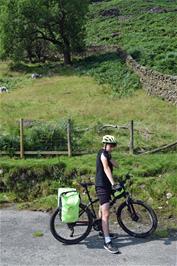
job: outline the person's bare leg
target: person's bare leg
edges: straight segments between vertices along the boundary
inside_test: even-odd
[[[109,233],[109,218],[110,210],[110,206],[109,202],[107,203],[106,203],[102,205],[101,206],[102,222],[102,227],[104,235],[104,248],[110,252],[115,254],[116,253],[120,253],[119,249],[117,248],[119,247],[114,246],[114,245],[111,240]]]
[[[102,216],[101,211],[101,205],[99,205],[98,217],[100,220]]]
[[[109,203],[104,203],[106,204],[101,205],[101,210],[102,226],[103,232],[105,237],[108,237],[109,235]]]

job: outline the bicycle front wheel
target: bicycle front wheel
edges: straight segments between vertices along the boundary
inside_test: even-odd
[[[91,230],[93,221],[91,212],[90,211],[86,206],[81,203],[80,204],[79,217],[78,221],[77,221],[73,223],[63,223],[60,218],[60,209],[58,208],[55,210],[51,217],[50,222],[50,229],[53,236],[59,241],[66,244],[76,244],[85,239],[90,232]]]
[[[126,232],[130,235],[136,237],[144,238],[150,235],[154,232],[157,227],[157,217],[153,209],[147,205],[142,201],[138,200],[133,200],[128,204],[125,202],[121,204],[117,211],[117,219],[119,224],[125,232]]]

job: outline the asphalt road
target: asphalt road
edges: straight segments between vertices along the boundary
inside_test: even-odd
[[[64,266],[62,265],[73,266],[113,266],[134,266],[148,266],[152,265],[167,266],[177,266],[177,245],[176,236],[164,239],[136,239],[129,236],[120,229],[118,239],[113,241],[120,247],[121,254],[111,254],[103,249],[103,240],[98,238],[96,232],[94,231],[83,241],[79,244],[70,246],[66,246],[54,239],[49,230],[49,220],[50,216],[48,213],[25,211],[19,211],[7,208],[8,209],[1,209],[0,217],[1,235],[1,255],[0,266],[7,266],[15,265],[20,266],[40,266]],[[43,232],[43,236],[34,238],[33,233],[39,230]]]

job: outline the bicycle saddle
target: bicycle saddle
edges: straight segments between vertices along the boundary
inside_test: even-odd
[[[85,188],[85,187],[95,185],[95,183],[91,182],[79,182],[80,185]]]

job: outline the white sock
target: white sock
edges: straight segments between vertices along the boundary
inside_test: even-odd
[[[109,243],[111,240],[110,236],[105,236],[105,243]]]

